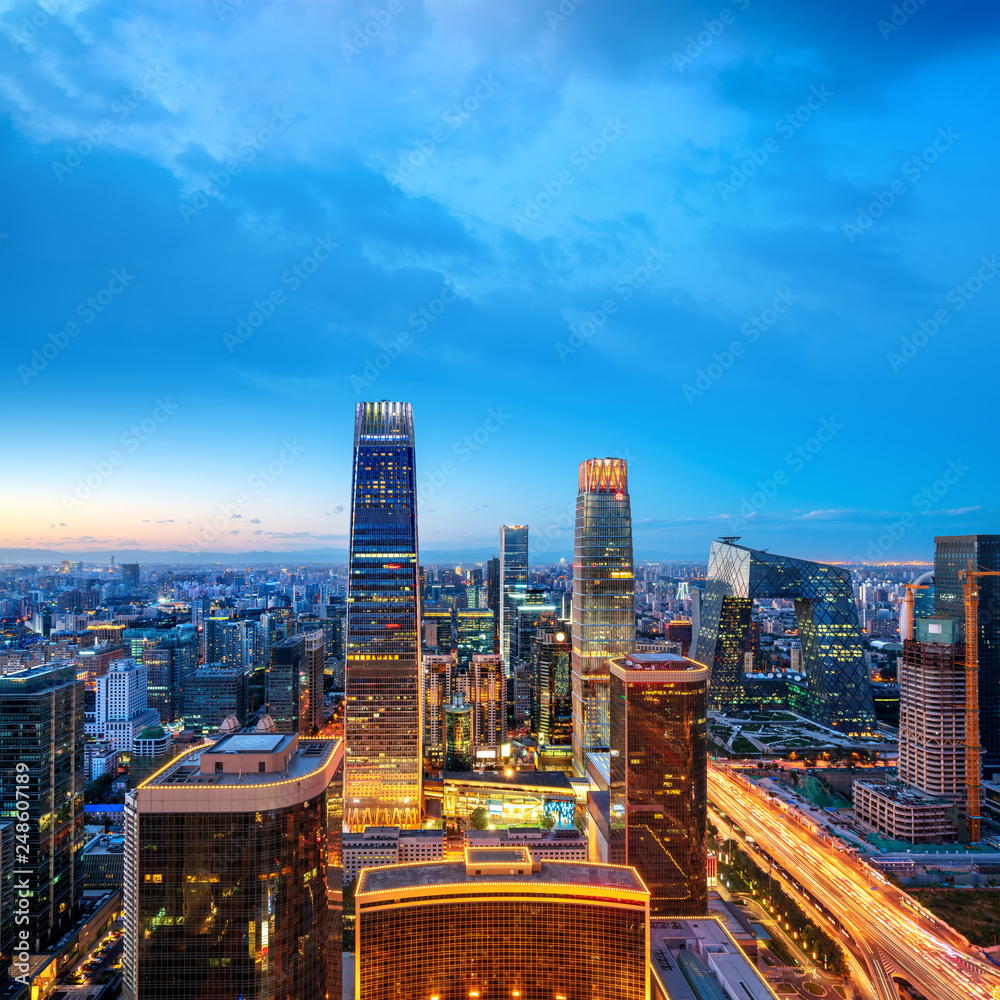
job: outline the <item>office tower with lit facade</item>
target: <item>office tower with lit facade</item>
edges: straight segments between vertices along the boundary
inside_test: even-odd
[[[458,609],[456,616],[456,645],[459,664],[467,667],[475,655],[490,655],[494,653],[494,636],[495,628],[493,611],[487,608]]]
[[[652,916],[701,916],[707,913],[707,668],[683,657],[667,653],[633,653],[610,660],[610,712],[611,716],[609,862],[634,866],[649,889]]]
[[[632,651],[635,641],[635,593],[630,502],[625,459],[593,458],[579,465],[574,547],[572,667],[573,755],[577,775],[585,774],[585,753],[609,747],[608,700],[608,658]]]
[[[532,645],[538,628],[555,627],[557,609],[545,590],[533,588],[514,598],[511,616],[510,663],[512,669],[521,666],[528,667],[532,659]]]
[[[410,404],[383,401],[359,403],[356,410],[350,539],[346,686],[345,825],[355,833],[369,826],[397,825],[408,829],[420,825],[422,772],[420,692],[420,605],[418,585],[418,547],[413,414]]]
[[[540,860],[533,863],[527,848],[520,845],[497,848],[466,847],[464,860],[369,867],[362,872],[357,889],[356,996],[364,1000],[382,1000],[398,996],[460,1000],[602,998],[606,1000],[645,1000],[649,995],[649,894],[634,869],[593,863]]]
[[[308,735],[323,725],[323,701],[326,655],[325,633],[323,627],[311,627],[301,633],[304,640],[306,659],[305,670],[307,694],[307,703],[302,714],[300,730],[304,735]]]
[[[499,568],[500,572],[498,601],[500,613],[500,618],[498,631],[502,655],[509,675],[512,668],[511,655],[511,638],[514,625],[513,616],[516,598],[525,594],[528,582],[528,525],[505,525],[500,528],[500,545]]]
[[[983,575],[977,579],[978,634],[975,638],[978,668],[979,731],[985,765],[1000,765],[1000,577]],[[991,571],[1000,570],[1000,535],[964,535],[935,537],[935,561],[934,580],[936,617],[952,617],[961,624],[960,637],[968,645],[974,638],[965,634],[965,609],[962,570],[967,570],[970,560],[976,568]]]
[[[265,691],[267,710],[279,732],[299,732],[302,727],[304,714],[308,704],[308,694],[306,680],[306,660],[305,637],[300,634],[275,642],[271,647],[271,655],[266,674]]]
[[[494,652],[500,652],[499,627],[501,614],[500,591],[500,559],[495,555],[487,562],[486,579],[486,605],[494,614]]]
[[[446,705],[443,713],[444,753],[444,770],[455,772],[463,772],[471,770],[474,722],[473,706],[465,701],[461,693],[453,695],[450,703]]]
[[[570,625],[568,621],[558,621],[556,628],[543,628],[537,632],[534,644],[532,719],[532,729],[538,744],[550,746],[570,746],[572,741],[572,696],[571,673],[572,644]]]
[[[27,923],[16,925],[14,941],[26,940],[29,952],[38,953],[55,944],[78,916],[84,892],[82,850],[84,843],[85,725],[85,691],[74,664],[58,662],[0,676],[0,823],[6,820],[27,825],[27,832],[16,826],[18,880],[28,883]],[[21,939],[22,929],[29,937]]]
[[[343,743],[334,739],[305,740],[293,733],[233,734],[172,761],[125,798],[125,833],[123,996],[126,1000],[212,1000],[253,996],[257,1000],[324,1000],[341,997],[342,809]]]
[[[758,695],[744,679],[745,657],[754,599],[784,598],[794,600],[804,671],[809,682],[800,710],[815,721],[850,735],[868,735],[876,733],[873,696],[864,660],[859,618],[849,569],[778,555],[737,545],[735,536],[712,542],[705,592],[699,610],[699,628],[689,655],[710,670],[710,708],[726,712],[761,703]]]
[[[496,654],[474,655],[470,669],[470,684],[474,709],[473,736],[475,748],[498,750],[501,744],[505,742],[507,734],[507,684],[502,657]]]

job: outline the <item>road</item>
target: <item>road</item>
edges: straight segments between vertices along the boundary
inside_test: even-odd
[[[817,901],[831,913],[847,931],[851,945],[868,967],[869,976],[862,978],[860,991],[881,1000],[900,1000],[890,974],[898,968],[907,981],[930,1000],[992,1000],[994,988],[1000,989],[1000,970],[983,961],[956,932],[900,904],[901,891],[872,878],[869,866],[843,852],[780,809],[764,792],[709,764],[709,798],[713,805],[735,823]]]

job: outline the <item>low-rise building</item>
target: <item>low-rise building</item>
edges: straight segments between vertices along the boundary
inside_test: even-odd
[[[957,808],[954,803],[898,783],[868,779],[858,779],[853,782],[854,817],[889,838],[916,843],[938,843],[955,841],[957,834],[956,824]]]
[[[363,868],[402,863],[410,863],[441,860],[444,856],[444,832],[440,830],[402,830],[398,827],[368,827],[361,833],[347,833],[343,835],[343,877],[345,883],[355,880]]]
[[[588,839],[576,828],[546,830],[538,827],[512,827],[498,830],[467,830],[464,835],[465,846],[471,848],[524,846],[528,849],[533,862],[547,860],[584,862],[588,860]]]
[[[125,835],[116,835],[101,834],[92,838],[85,846],[83,852],[84,886],[85,890],[122,890],[124,875]]]
[[[650,926],[650,962],[652,989],[649,995],[655,1000],[703,1000],[710,997],[739,998],[743,1000],[774,1000],[774,992],[718,918],[709,916],[699,918],[653,919]]]

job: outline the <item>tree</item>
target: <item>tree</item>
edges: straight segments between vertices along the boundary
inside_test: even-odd
[[[540,818],[540,826],[547,830],[551,830],[556,824],[555,817],[547,813]]]
[[[470,819],[472,828],[476,830],[483,830],[487,828],[489,816],[487,809],[482,806],[478,806],[472,813]]]

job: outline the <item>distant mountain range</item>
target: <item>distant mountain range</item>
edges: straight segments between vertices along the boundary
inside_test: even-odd
[[[275,551],[261,550],[238,552],[215,552],[208,550],[193,552],[181,550],[117,550],[113,551],[71,550],[60,551],[41,549],[0,548],[0,564],[58,564],[63,560],[78,560],[87,563],[107,564],[113,554],[116,564],[135,562],[146,564],[177,564],[202,565],[217,563],[228,565],[251,564],[275,564],[299,566],[307,563],[320,564],[347,564],[346,549],[322,548],[293,551]],[[425,565],[485,562],[498,553],[495,548],[446,550],[426,549],[420,550],[420,562]],[[561,558],[571,561],[572,551],[546,553],[545,562],[557,562]]]

